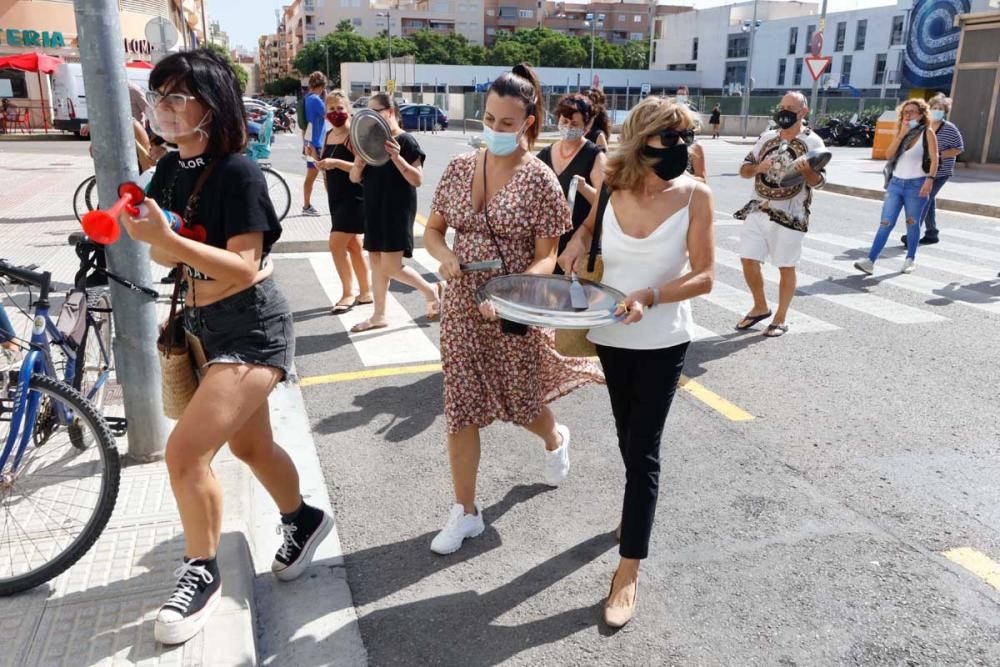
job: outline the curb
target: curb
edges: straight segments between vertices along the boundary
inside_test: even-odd
[[[983,216],[1000,218],[1000,206],[996,206],[963,201],[938,198],[936,202],[937,209]],[[827,183],[823,189],[828,192],[850,196],[881,201],[885,195],[884,190],[879,190],[831,183]]]
[[[54,142],[55,141],[75,141],[79,140],[76,135],[70,134],[43,134],[39,135],[25,134],[8,134],[0,135],[0,142],[40,141]]]

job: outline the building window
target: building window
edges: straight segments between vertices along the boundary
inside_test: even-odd
[[[845,85],[849,84],[850,80],[853,61],[853,56],[849,55],[844,55],[842,61],[842,66],[841,83]]]
[[[518,9],[515,7],[506,7],[499,7],[499,18],[517,18],[518,14]]]
[[[696,36],[692,41],[692,52],[691,59],[697,62],[698,58],[698,51],[699,41]]]
[[[728,34],[727,58],[746,58],[748,55],[748,35],[744,34]]]
[[[633,22],[636,23],[641,23],[642,21],[642,16],[638,14],[637,14],[633,16]]]
[[[795,54],[797,49],[798,27],[791,27],[789,33],[788,50],[788,54],[791,55]]]
[[[808,25],[805,42],[805,49],[807,53],[809,51],[813,36],[815,32],[816,26],[814,25]]]
[[[787,64],[787,59],[780,59],[778,65],[777,86],[783,86],[785,80]]]
[[[892,22],[892,26],[890,40],[890,46],[899,45],[903,43],[904,16],[894,16]]]
[[[727,66],[725,76],[725,85],[736,84],[746,84],[746,62],[728,63]]]
[[[619,23],[624,23],[626,19],[626,16],[623,14],[619,14],[617,18]]]
[[[803,58],[795,58],[795,66],[793,80],[793,85],[797,86],[801,85],[802,81]]]
[[[630,35],[630,40],[635,41],[643,41],[646,36],[644,33],[638,32],[631,32]]]
[[[858,20],[854,50],[857,51],[864,50],[866,40],[867,24],[867,20]]]
[[[362,25],[362,19],[360,18],[353,18],[352,20],[352,24],[357,27],[363,26]]]
[[[492,17],[496,16],[495,15],[495,10],[491,8],[486,10],[486,15]]]
[[[873,85],[882,85],[885,79],[887,56],[884,52],[883,54],[877,54],[875,64],[875,68],[873,81]]]
[[[837,52],[843,51],[845,46],[847,23],[845,22],[839,22],[837,26],[835,50]]]
[[[486,30],[486,34],[492,36],[496,35],[496,29],[492,27],[488,27]]]
[[[519,9],[518,14],[519,18],[530,19],[534,17],[534,11],[530,9]]]

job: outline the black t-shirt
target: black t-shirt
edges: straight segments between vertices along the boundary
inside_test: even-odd
[[[384,229],[396,229],[406,225],[412,225],[417,211],[417,190],[408,182],[394,163],[390,161],[380,166],[366,165],[362,175],[366,229],[368,225]],[[403,133],[394,138],[400,146],[400,155],[407,163],[412,164],[419,158],[422,164],[426,161],[426,156],[416,139],[408,133]]]
[[[156,201],[162,209],[171,211],[184,218],[189,199],[198,178],[211,159],[217,164],[203,185],[190,220],[185,219],[185,223],[203,225],[206,230],[206,243],[216,248],[226,248],[229,239],[238,235],[255,232],[263,232],[263,255],[267,255],[283,232],[270,199],[264,175],[256,164],[244,155],[235,153],[215,158],[200,156],[181,160],[178,152],[171,152],[159,160],[148,190],[148,196]]]
[[[568,195],[570,185],[574,176],[582,176],[589,185],[593,185],[590,176],[598,156],[603,151],[588,139],[565,168],[557,177],[565,195]],[[559,251],[563,251],[568,241],[590,213],[591,205],[584,196],[578,194],[576,198],[572,218],[573,230],[564,234],[560,240]],[[552,145],[544,147],[536,156],[554,171],[552,160]]]

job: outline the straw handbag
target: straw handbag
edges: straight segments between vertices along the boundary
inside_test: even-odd
[[[586,270],[578,272],[579,278],[599,283],[603,277],[603,260],[599,253],[604,214],[610,195],[606,187],[602,187],[594,223],[594,232],[591,244]],[[558,329],[555,333],[555,344],[557,352],[562,356],[571,357],[591,357],[596,356],[596,347],[587,339],[588,329]]]
[[[181,276],[182,266],[178,265],[178,275],[171,300],[170,314],[157,340],[157,347],[161,370],[161,384],[164,415],[172,419],[179,419],[196,391],[198,384],[195,356],[192,349],[191,339],[196,337],[188,335],[183,326],[183,308],[179,313],[177,308],[182,280]],[[200,356],[204,357],[203,351]]]

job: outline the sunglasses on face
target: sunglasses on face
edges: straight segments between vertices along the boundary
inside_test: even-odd
[[[693,144],[695,139],[695,133],[693,129],[680,130],[667,129],[660,131],[658,135],[663,146],[668,147],[676,145],[678,139],[687,145]]]

